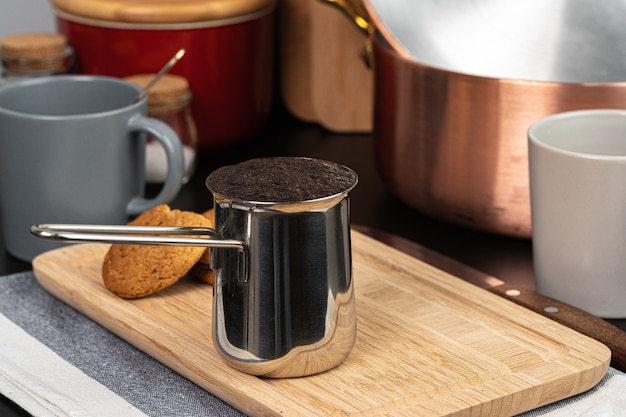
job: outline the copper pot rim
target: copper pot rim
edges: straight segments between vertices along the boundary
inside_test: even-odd
[[[502,76],[491,76],[475,73],[465,72],[430,63],[426,63],[411,55],[398,39],[382,21],[376,12],[370,0],[363,0],[363,4],[364,10],[367,15],[365,18],[369,24],[369,37],[368,42],[372,42],[376,45],[388,50],[396,55],[398,60],[407,64],[420,68],[430,69],[434,71],[449,75],[474,78],[476,81],[521,84],[539,84],[543,86],[579,86],[596,87],[619,86],[626,86],[626,74],[623,81],[579,81],[540,80],[529,78],[517,78]]]
[[[444,67],[425,63],[418,60],[406,53],[402,53],[395,49],[393,45],[389,43],[383,32],[377,28],[371,39],[374,46],[374,52],[382,50],[394,56],[395,60],[399,61],[404,65],[411,66],[417,69],[423,69],[432,71],[453,77],[466,77],[472,79],[474,82],[515,84],[526,85],[539,85],[543,87],[562,87],[566,86],[591,88],[626,87],[626,78],[622,81],[581,82],[561,81],[549,81],[517,78],[495,77],[452,70]]]

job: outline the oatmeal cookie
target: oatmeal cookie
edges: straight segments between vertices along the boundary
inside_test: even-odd
[[[115,244],[110,247],[103,262],[102,273],[104,284],[112,292],[123,298],[139,298],[155,293],[174,284],[189,272],[194,265],[201,259],[206,247],[134,245]],[[166,205],[161,205],[139,215],[136,219],[128,224],[133,225],[170,226],[188,226],[209,227],[213,224],[203,215],[188,211],[172,210]]]

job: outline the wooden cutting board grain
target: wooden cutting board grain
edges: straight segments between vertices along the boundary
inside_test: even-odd
[[[347,361],[333,370],[309,377],[285,379],[265,379],[241,373],[230,368],[218,357],[212,344],[210,331],[212,288],[188,277],[159,294],[136,300],[124,300],[110,293],[102,284],[100,269],[108,245],[96,244],[76,245],[48,252],[36,258],[32,264],[38,280],[48,291],[145,352],[245,413],[255,416],[371,416],[375,415],[416,416],[472,415],[509,416],[580,393],[596,385],[608,369],[611,353],[604,345],[484,290],[476,287],[363,235],[353,230],[353,264],[357,305],[357,343]]]

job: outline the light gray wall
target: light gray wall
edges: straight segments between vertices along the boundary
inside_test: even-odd
[[[24,32],[43,31],[56,32],[56,27],[54,17],[49,0],[0,0],[0,38],[12,34]]]

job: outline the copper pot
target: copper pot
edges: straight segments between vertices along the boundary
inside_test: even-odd
[[[626,60],[610,48],[617,38],[626,41],[626,28],[615,17],[623,6],[614,0],[598,4],[592,0],[517,3],[470,0],[413,2],[406,0],[364,0],[366,15],[362,16],[349,0],[328,1],[344,8],[367,32],[374,77],[374,132],[377,168],[385,183],[396,196],[420,212],[465,227],[517,237],[531,237],[531,225],[527,149],[527,130],[534,121],[557,112],[589,108],[626,108]],[[542,21],[533,26],[524,19],[543,17],[553,36],[547,39]],[[425,28],[423,33],[404,33],[420,27]]]

